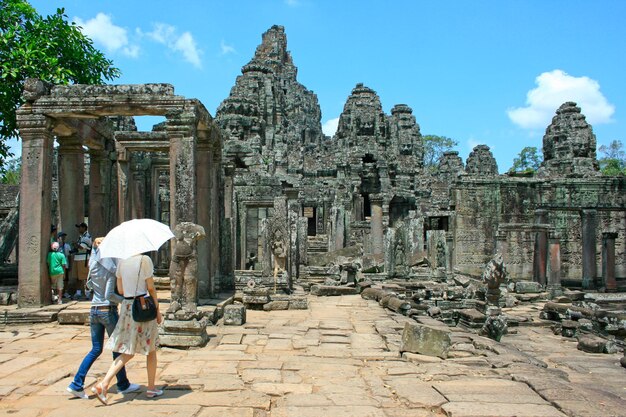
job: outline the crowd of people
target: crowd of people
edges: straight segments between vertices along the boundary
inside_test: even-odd
[[[163,395],[163,390],[156,387],[158,328],[163,319],[157,302],[157,318],[147,322],[137,322],[133,319],[131,310],[134,299],[149,294],[156,302],[157,296],[153,278],[154,268],[150,257],[140,254],[121,260],[101,257],[99,247],[104,238],[99,237],[93,240],[89,233],[87,224],[83,222],[76,225],[80,237],[71,244],[65,242],[66,233],[57,231],[56,226],[51,228],[50,249],[47,259],[53,295],[53,301],[59,304],[63,304],[63,298],[78,300],[91,300],[89,319],[92,345],[91,349],[84,358],[67,390],[75,398],[90,399],[85,390],[85,379],[91,367],[105,348],[113,352],[113,361],[106,375],[91,388],[96,399],[108,406],[108,392],[109,386],[115,377],[117,392],[123,395],[139,391],[140,385],[130,382],[127,376],[125,366],[136,354],[146,355],[147,381],[146,397],[155,398]],[[72,297],[64,288],[75,291]],[[105,345],[104,338],[106,333],[109,338]],[[121,308],[118,314],[118,304]]]
[[[61,305],[64,298],[68,300],[88,300],[92,297],[90,291],[85,287],[89,271],[89,258],[92,248],[92,238],[88,230],[88,226],[84,221],[75,225],[78,231],[78,239],[70,244],[66,241],[67,233],[61,231],[57,233],[57,226],[51,225],[50,246],[48,257],[48,262],[49,274],[53,291],[53,301]],[[62,274],[62,279],[58,277]]]

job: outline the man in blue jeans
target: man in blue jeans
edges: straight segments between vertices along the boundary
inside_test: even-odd
[[[117,303],[121,303],[123,297],[115,293],[116,281],[115,272],[117,265],[115,260],[111,258],[101,258],[98,248],[103,238],[98,238],[94,240],[89,265],[89,277],[87,285],[93,292],[93,296],[90,311],[90,325],[92,345],[92,349],[84,358],[71,384],[67,387],[67,391],[76,397],[84,399],[89,399],[84,390],[84,382],[87,374],[92,365],[102,352],[104,343],[104,331],[110,336],[113,332],[118,321]],[[117,374],[117,392],[123,394],[138,391],[140,387],[138,384],[130,384],[124,367]],[[117,357],[120,353],[113,353],[113,359]]]

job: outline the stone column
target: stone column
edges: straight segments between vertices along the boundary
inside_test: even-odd
[[[109,161],[108,156],[108,152],[103,150],[89,150],[90,160],[89,189],[89,229],[92,237],[105,236],[110,226],[110,205],[106,195],[106,181],[111,179],[106,178],[107,173],[106,168]]]
[[[80,139],[76,137],[61,137],[59,141],[58,156],[59,154],[59,202],[60,222],[59,231],[67,232],[66,243],[75,242],[78,238],[78,233],[75,224],[82,222],[84,218],[84,151]]]
[[[170,144],[170,183],[171,225],[172,229],[179,223],[184,221],[197,223],[197,208],[196,199],[197,183],[195,174],[196,162],[196,136],[195,115],[191,113],[183,113],[167,118],[167,131]]]
[[[558,235],[555,234],[549,237],[548,263],[547,268],[547,288],[552,298],[562,294],[561,277],[561,269],[560,246],[560,239]]]
[[[585,209],[581,211],[582,221],[582,289],[590,289],[594,288],[597,271],[596,252],[596,223],[597,211]]]
[[[211,260],[210,245],[212,242],[213,231],[211,227],[211,219],[212,215],[211,210],[212,203],[211,186],[211,177],[212,163],[209,145],[207,142],[197,143],[196,158],[196,169],[197,193],[195,197],[197,201],[204,202],[204,208],[197,213],[197,224],[201,225],[204,229],[207,237],[197,242],[198,262],[198,293],[201,298],[209,298],[211,291],[210,285],[211,277],[209,267]]]
[[[17,124],[22,141],[19,230],[18,257],[18,307],[30,307],[51,304],[51,289],[47,271],[46,258],[50,244],[52,172],[53,138],[50,128],[50,120],[44,116],[31,114],[27,104],[17,111]]]
[[[128,154],[124,148],[116,142],[117,164],[117,194],[118,192],[117,200],[118,208],[117,219],[119,223],[130,220],[128,185],[129,175],[129,167]]]
[[[535,225],[541,228],[536,232],[533,256],[533,280],[543,285],[546,285],[546,272],[548,245],[547,230],[544,229],[544,226],[547,222],[548,211],[544,209],[537,209],[535,212]]]
[[[447,267],[446,272],[452,272],[454,267],[453,263],[454,257],[454,242],[453,235],[451,232],[447,232],[446,235],[446,244],[447,252],[446,250],[447,262]]]
[[[285,191],[288,199],[287,206],[287,219],[290,249],[289,253],[287,270],[289,279],[288,284],[289,289],[291,289],[293,280],[298,274],[299,253],[298,246],[298,220],[302,211],[302,203],[298,199],[299,193],[297,189],[290,189]]]
[[[383,227],[383,221],[382,196],[371,197],[371,228],[372,250],[372,254],[379,254],[383,253],[384,244]]]
[[[211,168],[210,172],[211,178],[211,187],[210,191],[211,207],[210,221],[211,233],[211,238],[209,250],[211,253],[209,268],[210,274],[210,286],[211,296],[215,296],[219,290],[223,270],[221,267],[220,259],[223,247],[220,236],[222,228],[221,222],[224,218],[223,188],[221,173],[221,138],[212,137],[211,158]]]
[[[605,288],[606,292],[617,292],[617,283],[615,273],[615,240],[617,237],[617,233],[613,232],[606,232],[602,234],[602,281]]]
[[[225,173],[224,182],[224,212],[225,218],[232,218],[233,203],[234,169],[231,165],[226,165],[224,169]]]
[[[146,165],[149,164],[147,157],[143,157],[133,152],[130,159],[130,176],[128,179],[128,189],[129,213],[131,219],[140,219],[146,217],[146,208],[149,203],[147,186]]]

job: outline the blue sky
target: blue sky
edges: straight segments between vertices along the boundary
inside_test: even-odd
[[[626,75],[626,1],[536,0],[518,1],[434,1],[313,0],[129,1],[39,0],[31,2],[40,14],[50,14],[58,7],[64,7],[69,18],[80,23],[99,49],[103,50],[124,73],[115,83],[171,82],[177,94],[200,99],[212,115],[231,89],[243,65],[251,59],[264,31],[276,24],[284,26],[300,82],[318,95],[326,133],[330,131],[352,89],[359,81],[377,91],[387,114],[395,104],[404,103],[411,107],[423,134],[445,135],[458,141],[457,149],[464,161],[475,144],[489,145],[502,173],[510,168],[514,157],[526,146],[534,146],[541,150],[543,133],[559,105],[569,100],[578,102],[594,129],[599,146],[617,139],[625,143]],[[150,125],[149,121],[139,121],[141,127]]]

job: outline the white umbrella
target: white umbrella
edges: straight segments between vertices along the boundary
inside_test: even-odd
[[[167,225],[151,219],[135,219],[124,222],[112,229],[105,237],[99,247],[100,254],[102,258],[116,258],[125,259],[141,253],[158,250],[165,242],[175,236]]]

